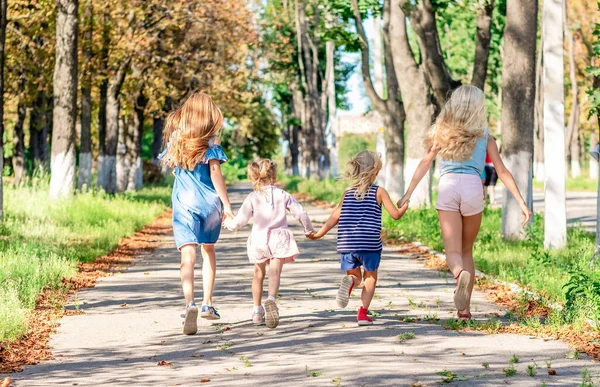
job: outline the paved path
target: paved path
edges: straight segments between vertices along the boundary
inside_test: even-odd
[[[55,360],[28,367],[22,373],[12,375],[16,386],[151,386],[198,385],[203,378],[211,379],[206,385],[233,386],[273,385],[278,386],[433,386],[444,379],[436,373],[446,370],[456,373],[454,385],[493,386],[508,384],[520,386],[578,386],[581,381],[580,372],[587,368],[598,381],[600,365],[584,355],[579,360],[565,359],[570,350],[566,343],[515,335],[489,335],[472,332],[448,331],[439,325],[423,321],[408,323],[400,320],[408,316],[450,318],[452,310],[452,280],[447,275],[423,268],[421,263],[390,250],[385,251],[380,273],[380,282],[372,308],[382,314],[371,327],[357,327],[355,312],[360,300],[354,296],[347,309],[336,309],[334,298],[341,275],[335,248],[335,235],[318,242],[307,241],[302,236],[300,227],[294,226],[302,253],[297,262],[285,266],[280,295],[281,324],[275,331],[250,324],[252,267],[245,256],[245,240],[249,229],[234,233],[224,232],[218,248],[218,272],[215,297],[217,307],[223,317],[218,325],[202,320],[198,335],[187,337],[181,334],[181,314],[183,305],[178,276],[178,254],[172,246],[172,238],[165,238],[163,246],[151,254],[140,256],[137,264],[119,275],[102,279],[96,287],[79,293],[78,302],[85,314],[62,318],[60,331],[52,337]],[[486,302],[483,294],[474,294],[474,318],[482,320],[495,313],[503,314],[503,310]],[[506,376],[504,371],[514,353],[520,357],[515,377]],[[247,189],[230,189],[233,202],[239,207]],[[328,215],[324,210],[309,208],[311,216],[322,221]],[[539,367],[536,377],[527,376],[526,368],[535,362]],[[557,376],[547,376],[546,361],[558,372]],[[414,332],[415,338],[402,341],[398,335]],[[170,362],[172,366],[156,366],[162,360]]]

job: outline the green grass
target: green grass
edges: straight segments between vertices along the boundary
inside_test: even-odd
[[[597,179],[590,179],[587,170],[582,170],[582,176],[575,178],[569,177],[566,181],[566,190],[570,191],[597,192],[598,186]],[[534,179],[533,184],[534,189],[544,189],[544,181],[538,181]]]
[[[590,262],[594,252],[594,235],[579,228],[568,228],[568,247],[557,251],[547,251],[543,249],[543,217],[537,214],[525,240],[513,241],[504,240],[501,233],[501,210],[485,208],[481,229],[474,247],[475,264],[478,269],[503,281],[520,283],[524,287],[540,295],[543,302],[566,304],[566,309],[552,317],[549,321],[558,325],[571,322],[579,326],[588,318],[600,322],[600,264]],[[443,244],[436,211],[433,207],[424,209],[409,210],[401,220],[395,221],[384,212],[383,228],[391,238],[398,237],[410,241],[418,241],[438,251],[443,251]],[[314,198],[337,203],[347,185],[345,181],[311,181],[294,178],[288,189],[307,193]]]
[[[35,306],[36,298],[44,288],[58,288],[62,286],[62,279],[72,276],[76,271],[76,262],[89,262],[113,249],[123,237],[130,235],[149,223],[165,209],[170,201],[170,187],[149,187],[134,193],[121,194],[113,197],[100,193],[81,193],[68,200],[49,200],[46,184],[33,184],[26,187],[5,187],[4,198],[5,220],[0,226],[0,341],[16,339],[25,332],[27,312]]]

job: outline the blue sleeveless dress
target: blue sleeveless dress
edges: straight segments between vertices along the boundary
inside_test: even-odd
[[[203,161],[192,170],[188,170],[177,167],[174,168],[175,180],[172,193],[173,225],[174,238],[178,249],[185,245],[192,244],[215,244],[220,236],[223,212],[223,206],[211,180],[209,166],[209,160],[218,160],[222,163],[226,162],[228,159],[221,146],[211,142]],[[165,155],[166,150],[159,156],[160,160]]]

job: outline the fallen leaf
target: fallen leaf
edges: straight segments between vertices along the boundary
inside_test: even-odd
[[[166,340],[161,340],[160,343],[162,344],[166,342]]]
[[[548,369],[548,375],[556,375],[557,373],[555,369]]]
[[[151,273],[149,272],[144,272],[143,274],[145,275],[149,275]]]
[[[6,377],[3,381],[1,385],[1,387],[9,387],[12,382],[12,379],[10,377]]]
[[[162,360],[157,363],[158,366],[172,366],[172,363],[164,360]]]
[[[232,329],[230,326],[226,326],[225,328],[224,326],[222,330],[224,331],[228,331]]]
[[[190,357],[193,358],[204,357],[204,355],[202,354],[191,354]]]
[[[202,383],[210,382],[210,379],[208,378],[203,378],[199,381]]]
[[[123,303],[122,305],[121,303],[121,307],[126,307],[127,305],[127,303]]]
[[[203,341],[202,344],[208,344],[213,342],[210,340],[205,340],[207,341]]]

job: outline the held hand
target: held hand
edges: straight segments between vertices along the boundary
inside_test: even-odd
[[[235,216],[231,208],[232,207],[226,207],[225,209],[224,207],[223,218],[223,219],[230,218],[234,218]]]
[[[525,203],[520,204],[520,206],[523,216],[523,220],[522,225],[525,226],[530,220],[532,216],[532,212],[531,211]]]
[[[410,196],[404,195],[396,204],[399,209],[409,204],[410,200]]]
[[[315,231],[311,231],[310,233],[306,234],[306,237],[311,240],[316,240],[321,239]]]

